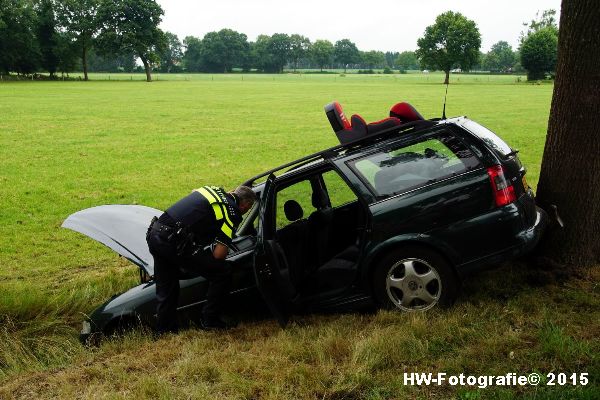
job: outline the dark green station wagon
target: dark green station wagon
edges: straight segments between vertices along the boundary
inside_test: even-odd
[[[525,254],[534,248],[548,223],[546,213],[536,205],[533,192],[526,182],[526,171],[514,150],[490,130],[465,117],[426,121],[411,106],[393,106],[390,118],[369,124],[354,114],[351,122],[346,119],[338,103],[326,106],[326,112],[341,144],[270,170],[245,182],[255,190],[261,200],[246,215],[237,232],[228,260],[234,264],[234,284],[230,300],[236,307],[252,298],[261,298],[283,327],[292,312],[347,310],[370,305],[407,311],[426,310],[436,305],[451,305],[458,294],[461,280],[470,273]],[[80,211],[68,217],[63,226],[82,233],[108,246],[140,267],[141,283],[124,293],[115,296],[91,313],[83,323],[82,340],[111,332],[125,324],[142,323],[152,327],[155,323],[155,290],[153,280],[153,261],[145,241],[145,233],[150,220],[163,212],[149,207],[129,205],[106,205]],[[208,286],[204,277],[182,277],[178,313],[182,324],[198,320]]]

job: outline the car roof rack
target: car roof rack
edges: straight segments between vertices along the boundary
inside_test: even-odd
[[[319,158],[328,159],[339,155],[341,151],[345,150],[347,151],[370,142],[374,142],[385,139],[389,134],[398,134],[412,132],[432,127],[438,124],[439,118],[432,120],[422,120],[414,121],[404,124],[370,135],[358,139],[347,143],[338,145],[328,148],[274,168],[253,177],[243,183],[244,186],[252,187],[258,179],[269,176],[269,175],[289,167],[285,172],[293,170],[314,161],[318,160]]]

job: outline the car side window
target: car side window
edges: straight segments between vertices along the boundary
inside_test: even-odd
[[[405,146],[398,145],[354,161],[349,162],[350,167],[365,181],[371,186],[377,197],[385,197],[401,193],[466,172],[479,166],[479,161],[471,151],[459,140],[451,135],[445,133],[434,137],[429,136],[418,142]]]
[[[313,191],[309,180],[303,180],[285,188],[277,192],[276,199],[276,220],[277,230],[291,223],[286,217],[284,210],[284,206],[287,201],[292,200],[296,201],[299,204],[303,211],[303,218],[306,218],[317,209],[312,204],[312,193]]]
[[[337,172],[332,170],[324,173],[322,175],[332,208],[334,208],[353,202],[357,200],[357,196],[350,188]]]

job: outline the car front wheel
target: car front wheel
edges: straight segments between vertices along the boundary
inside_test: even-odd
[[[392,309],[396,308],[405,311],[424,311],[434,307],[437,303],[441,306],[450,306],[454,301],[458,291],[458,280],[453,270],[446,260],[437,253],[428,249],[416,246],[408,246],[390,252],[377,267],[374,274],[374,293],[380,305],[385,308]]]

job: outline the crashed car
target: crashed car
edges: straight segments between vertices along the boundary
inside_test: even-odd
[[[261,298],[281,326],[285,326],[291,313],[308,310],[346,310],[368,305],[408,311],[427,310],[436,305],[449,306],[458,295],[461,281],[472,272],[526,254],[537,244],[547,223],[546,213],[536,205],[533,192],[526,182],[526,172],[515,150],[487,128],[465,117],[426,120],[406,102],[393,106],[388,119],[368,124],[358,114],[347,120],[339,103],[333,102],[324,109],[341,144],[280,166],[243,182],[257,193],[259,200],[245,216],[234,237],[235,250],[230,250],[227,260],[234,264],[231,303],[240,305],[247,301],[240,298]],[[156,319],[153,262],[145,240],[146,230],[152,218],[161,214],[160,210],[138,205],[103,205],[73,213],[62,226],[84,234],[108,246],[140,268],[140,284],[108,300],[85,319],[80,337],[83,341],[112,332],[125,325],[138,322],[153,328]],[[206,296],[208,283],[202,276],[182,277],[178,311],[180,323],[198,321]]]

